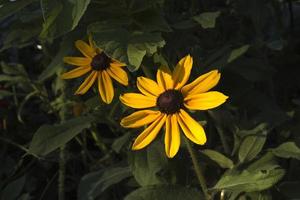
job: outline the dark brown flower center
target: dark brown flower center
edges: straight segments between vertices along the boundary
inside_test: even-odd
[[[111,57],[110,59],[103,51],[102,53],[100,53],[93,57],[91,64],[92,69],[97,71],[101,70],[105,70],[106,69],[110,66],[111,61]]]
[[[168,90],[167,90],[163,93],[157,98],[157,105],[160,111],[167,114],[173,114],[179,111],[183,106],[183,97],[180,91],[172,89]]]

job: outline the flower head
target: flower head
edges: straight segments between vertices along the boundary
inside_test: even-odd
[[[195,143],[201,145],[205,144],[206,140],[206,136],[203,127],[188,114],[187,110],[206,110],[214,108],[224,103],[228,97],[221,93],[216,91],[207,92],[218,84],[220,78],[220,74],[216,69],[199,77],[190,84],[185,85],[189,78],[193,62],[192,56],[188,55],[179,61],[172,73],[168,67],[161,67],[156,74],[157,82],[145,77],[138,77],[137,82],[137,86],[141,93],[126,93],[120,96],[121,102],[130,107],[138,109],[145,109],[136,112],[126,117],[121,120],[121,126],[128,128],[135,128],[147,125],[149,126],[136,138],[132,147],[133,150],[138,150],[143,148],[150,144],[155,138],[161,129],[165,124],[165,136],[164,138],[166,155],[171,158],[175,156],[179,149],[180,145],[180,127],[186,137]],[[146,109],[147,108],[155,108],[153,109]]]
[[[85,56],[83,57],[64,57],[64,62],[78,67],[61,75],[63,79],[70,79],[79,77],[85,74],[91,72],[80,86],[75,93],[79,95],[85,94],[94,83],[97,80],[99,94],[104,102],[108,104],[112,101],[114,94],[113,84],[111,78],[115,79],[118,82],[123,85],[128,85],[128,78],[127,74],[121,67],[126,65],[113,59],[108,56],[102,51],[94,46],[91,36],[89,39],[89,44],[81,40],[76,41],[75,45],[80,52]]]

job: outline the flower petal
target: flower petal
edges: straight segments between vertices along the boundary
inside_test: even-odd
[[[106,70],[109,75],[118,82],[123,85],[127,86],[128,84],[128,78],[127,74],[123,69],[118,67],[113,67],[111,66]]]
[[[88,38],[89,42],[89,46],[94,49],[95,49],[95,47],[93,39],[91,33]]]
[[[107,104],[111,103],[112,100],[114,95],[114,90],[112,81],[110,77],[106,71],[105,70],[100,72],[98,72],[98,90],[101,97],[104,103],[105,102]]]
[[[63,79],[70,79],[79,77],[85,74],[91,70],[91,67],[78,67],[72,70],[62,74],[61,77]]]
[[[86,93],[93,84],[94,83],[96,79],[98,74],[97,73],[96,71],[92,71],[91,73],[80,86],[75,93],[76,94],[77,94],[81,95]]]
[[[91,61],[91,59],[86,57],[64,57],[63,59],[65,63],[72,65],[79,66],[86,66],[90,65]]]
[[[148,124],[153,122],[161,113],[160,111],[146,110],[143,110],[132,113],[131,115],[130,115],[122,119],[120,125],[126,128],[137,128]]]
[[[164,142],[165,140],[165,150],[166,154],[169,158],[173,158],[177,153],[179,149],[180,145],[180,134],[178,125],[177,121],[177,117],[174,113],[173,115],[168,115],[166,121],[166,128]]]
[[[229,96],[227,96],[220,92],[214,91],[210,91],[212,92],[200,93],[202,94],[188,95],[184,100],[184,106],[192,110],[206,110],[211,109],[217,107],[225,102],[228,97]]]
[[[190,117],[188,113],[186,113],[182,108],[179,113],[177,118],[178,120],[178,122],[185,136],[193,142],[201,145],[205,144],[207,139],[203,128],[200,124],[191,117]]]
[[[144,77],[138,77],[137,80],[137,86],[141,93],[142,93],[147,96],[157,97],[163,92],[162,88],[158,86],[158,84],[154,81],[148,78]]]
[[[156,98],[147,96],[137,93],[126,93],[120,96],[120,98],[121,102],[126,105],[133,108],[148,108],[156,106]]]
[[[175,68],[173,72],[172,77],[174,84],[174,89],[179,89],[183,86],[184,86],[187,81],[188,81],[192,67],[193,63],[193,58],[189,55],[187,55],[179,61]]]
[[[110,64],[111,66],[116,67],[123,67],[127,65],[124,63],[122,63],[116,60],[112,59],[112,62]]]
[[[169,67],[165,66],[162,66],[158,69],[157,73],[156,78],[157,76],[157,82],[159,86],[160,87],[164,90],[173,89],[173,84],[172,75],[170,70]]]
[[[94,49],[85,42],[81,40],[77,40],[75,43],[75,45],[80,52],[87,57],[93,58],[96,54],[96,53],[95,49]]]
[[[159,115],[156,120],[149,126],[136,138],[132,147],[133,150],[138,150],[143,148],[152,142],[155,138],[164,124],[166,119],[166,115],[164,114]]]
[[[184,96],[195,94],[203,93],[209,91],[209,90],[217,85],[220,79],[221,75],[222,74],[218,73],[218,70],[214,70],[202,75],[196,79],[191,83],[184,86],[181,90]]]

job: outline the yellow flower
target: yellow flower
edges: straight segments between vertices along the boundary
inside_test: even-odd
[[[113,84],[111,78],[115,79],[119,83],[126,86],[128,85],[128,78],[127,74],[121,67],[125,66],[125,64],[119,62],[109,57],[102,51],[94,46],[91,36],[89,39],[89,44],[81,40],[76,41],[75,44],[76,48],[86,57],[64,57],[64,62],[78,67],[61,75],[63,79],[70,79],[79,77],[89,72],[90,73],[85,80],[80,86],[75,93],[79,95],[85,94],[94,83],[97,79],[98,89],[99,93],[103,101],[108,104],[112,101],[114,95],[114,91]]]
[[[145,77],[138,77],[137,82],[137,86],[141,93],[127,93],[120,96],[121,102],[130,107],[138,109],[153,108],[158,108],[153,110],[146,109],[135,112],[121,120],[121,126],[128,128],[134,128],[141,127],[145,125],[149,125],[135,140],[132,149],[137,150],[144,148],[154,140],[161,128],[165,125],[165,136],[164,138],[166,155],[170,158],[174,157],[178,151],[180,146],[180,127],[186,137],[195,143],[201,145],[205,144],[206,140],[206,136],[203,127],[188,114],[185,110],[206,110],[214,108],[224,103],[228,97],[221,93],[216,91],[207,92],[216,85],[220,79],[220,74],[216,69],[199,77],[190,84],[185,85],[189,78],[193,62],[192,56],[188,55],[179,61],[172,73],[168,67],[161,67],[156,74],[157,82]]]

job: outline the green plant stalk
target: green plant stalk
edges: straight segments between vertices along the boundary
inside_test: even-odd
[[[188,151],[191,157],[195,172],[201,188],[204,194],[206,200],[210,200],[211,199],[209,194],[208,191],[206,182],[204,176],[200,167],[199,162],[197,158],[196,153],[193,148],[190,142],[190,141],[185,138],[184,139],[184,140],[186,144]]]
[[[64,190],[65,182],[65,156],[64,152],[65,148],[64,144],[61,148],[60,146],[60,156],[59,169],[58,186],[58,200],[64,200],[65,198]]]

